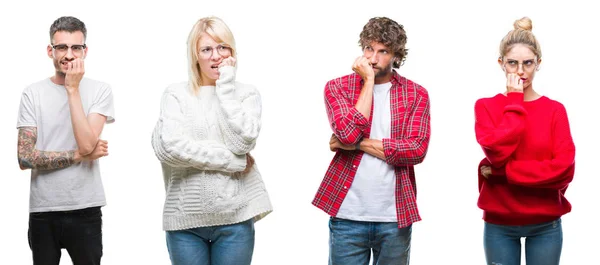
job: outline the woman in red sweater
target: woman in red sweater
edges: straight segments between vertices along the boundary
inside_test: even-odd
[[[561,103],[539,94],[533,89],[532,82],[541,62],[541,52],[540,45],[531,31],[532,25],[530,18],[525,17],[514,22],[514,30],[510,31],[501,41],[498,63],[506,75],[506,91],[492,97],[478,99],[475,105],[475,128],[477,141],[482,147],[485,157],[479,164],[479,196],[478,205],[484,212],[484,247],[487,263],[509,265],[521,264],[521,237],[525,237],[526,260],[528,265],[550,265],[559,264],[562,246],[562,237],[561,216],[571,211],[571,206],[564,196],[566,190],[574,175],[574,165],[575,149],[565,108]]]

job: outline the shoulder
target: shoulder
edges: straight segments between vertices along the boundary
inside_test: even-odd
[[[178,97],[187,96],[185,95],[191,96],[191,91],[189,87],[188,82],[184,81],[184,82],[173,83],[167,86],[163,93],[163,95],[172,95]]]
[[[547,108],[551,110],[555,113],[559,113],[567,115],[566,114],[566,107],[562,103],[557,100],[552,99],[546,96],[542,96],[539,100],[542,100],[542,102]]]
[[[354,87],[356,87],[356,84],[360,84],[361,80],[361,76],[355,73],[351,74],[342,76],[329,80],[326,84],[325,89],[326,91],[331,90],[337,90],[344,89],[348,90]]]
[[[104,91],[110,91],[111,87],[108,83],[94,79],[86,77],[85,77],[81,80],[80,84],[80,88],[84,88],[88,89]]]
[[[486,97],[480,98],[476,100],[475,105],[476,107],[480,106],[484,106],[502,103],[506,101],[506,96],[502,94],[499,93],[495,95],[490,97]]]
[[[403,76],[399,75],[397,75],[397,79],[401,87],[410,93],[414,93],[416,96],[425,98],[429,98],[429,95],[427,89],[419,84]]]
[[[35,82],[28,85],[22,90],[23,94],[31,94],[47,87],[48,87],[51,82],[49,78],[47,78]]]

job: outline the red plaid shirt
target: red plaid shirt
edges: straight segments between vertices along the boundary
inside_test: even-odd
[[[395,193],[398,225],[401,229],[421,220],[416,203],[416,187],[414,165],[421,163],[424,159],[427,152],[430,135],[430,124],[429,97],[426,89],[393,71],[390,103],[391,115],[391,138],[382,139],[386,163],[394,165],[396,178]],[[325,101],[327,113],[332,130],[341,142],[345,144],[356,144],[360,138],[369,138],[372,116],[368,120],[354,107],[359,97],[363,84],[361,77],[354,73],[349,75],[334,79],[327,83],[325,89]],[[337,151],[329,167],[312,203],[316,206],[332,216],[336,216],[343,201],[352,183],[364,152],[360,151]]]

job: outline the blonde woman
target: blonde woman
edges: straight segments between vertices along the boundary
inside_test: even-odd
[[[506,77],[506,89],[493,97],[479,99],[475,105],[475,128],[477,140],[484,152],[485,157],[479,165],[479,187],[480,193],[478,205],[484,212],[484,246],[487,264],[521,264],[521,237],[525,238],[525,255],[527,265],[559,265],[563,239],[562,235],[561,216],[571,211],[571,205],[565,197],[565,192],[574,175],[574,167],[575,147],[571,136],[569,123],[565,107],[559,102],[539,94],[533,87],[534,77],[542,61],[542,55],[540,45],[532,32],[532,21],[526,17],[514,22],[514,28],[503,39],[500,45],[500,55],[498,62]]]
[[[236,82],[236,50],[234,38],[229,28],[221,19],[214,17],[201,18],[193,27],[188,38],[189,81],[173,84],[166,89],[162,97],[160,117],[153,133],[152,142],[155,153],[162,165],[166,191],[163,215],[163,228],[166,232],[167,246],[172,264],[204,264],[243,265],[251,263],[254,244],[254,223],[272,211],[271,203],[257,167],[249,153],[254,148],[261,126],[261,102],[259,92],[252,86]]]

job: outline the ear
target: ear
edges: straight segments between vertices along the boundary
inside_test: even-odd
[[[86,44],[86,48],[84,50],[83,58],[81,59],[85,59],[86,58],[88,53],[89,48]]]
[[[506,70],[503,62],[502,57],[498,57],[498,63],[500,67],[501,67],[504,72],[506,72]]]
[[[539,71],[540,69],[540,67],[542,60],[541,58],[539,59],[538,60],[536,68],[536,71]]]
[[[49,44],[47,47],[47,53],[49,58],[53,58],[53,49],[51,45]]]

